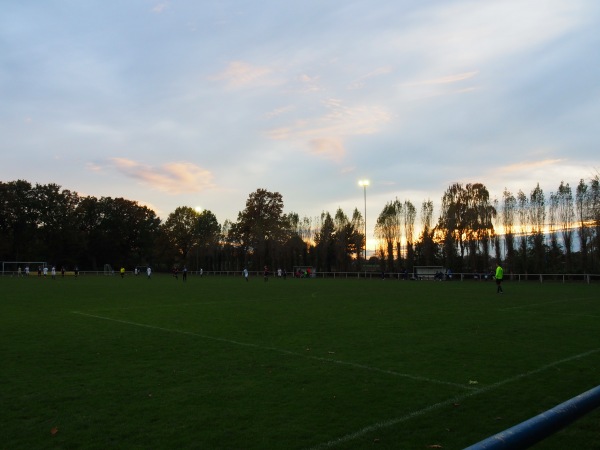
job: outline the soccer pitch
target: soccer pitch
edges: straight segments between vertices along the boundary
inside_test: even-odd
[[[0,277],[1,381],[0,416],[3,432],[2,448],[11,449],[151,449],[360,449],[372,447],[386,449],[463,448],[529,418],[600,384],[600,285],[505,282],[503,295],[498,295],[492,282],[419,282],[384,280],[272,279],[252,278],[247,284],[242,277],[189,277],[186,283],[166,275],[152,277],[87,276],[52,279]],[[600,448],[600,411],[594,412],[535,447],[541,449]]]

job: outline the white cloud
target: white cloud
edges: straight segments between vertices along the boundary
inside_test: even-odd
[[[470,79],[474,77],[478,74],[478,71],[471,71],[469,72],[461,73],[457,74],[444,76],[439,78],[422,80],[404,83],[402,84],[405,86],[433,85],[444,84],[448,84],[455,83]]]
[[[544,169],[550,166],[555,166],[564,162],[564,159],[543,159],[545,160],[527,161],[523,161],[510,164],[504,166],[500,168],[501,171],[507,173],[517,173],[521,174],[529,172],[536,170]]]
[[[317,138],[309,141],[309,147],[312,154],[339,162],[342,160],[345,154],[345,149],[340,139],[332,138]]]
[[[323,115],[314,118],[298,119],[294,122],[271,130],[267,134],[269,138],[276,140],[304,141],[312,154],[341,162],[345,153],[343,141],[350,136],[365,135],[376,133],[390,120],[390,115],[383,108],[376,106],[358,106],[352,107],[346,106],[340,99],[327,99],[321,103],[326,111]]]
[[[596,118],[600,109],[597,81],[600,71],[595,52],[599,35],[599,5],[595,0],[518,0],[401,2],[384,0],[374,8],[369,2],[330,3],[298,2],[284,5],[271,0],[254,9],[237,2],[176,2],[153,0],[140,9],[95,4],[73,9],[69,16],[42,2],[34,7],[12,1],[9,14],[0,17],[5,49],[0,55],[4,93],[0,108],[2,135],[0,177],[59,183],[67,188],[104,195],[115,194],[139,200],[145,196],[167,214],[184,200],[211,208],[222,217],[231,217],[259,181],[298,199],[293,208],[301,214],[321,211],[327,205],[362,203],[362,190],[353,196],[357,177],[370,177],[368,221],[371,225],[383,204],[403,192],[436,200],[453,180],[485,182],[493,196],[505,186],[529,191],[537,181],[554,189],[563,178],[572,185],[598,171]],[[296,181],[309,177],[312,181],[299,190]],[[118,12],[123,18],[115,24],[108,19]],[[105,161],[88,165],[86,171],[79,170],[86,161]],[[122,157],[105,162],[112,153]],[[37,162],[27,165],[23,155]],[[217,196],[214,179],[220,180]]]
[[[380,76],[389,74],[394,70],[389,66],[385,67],[381,67],[374,70],[366,74],[359,77],[350,83],[349,89],[353,90],[363,88],[367,80]]]
[[[170,7],[170,2],[162,2],[157,4],[152,8],[152,12],[159,14],[164,12],[164,11]]]
[[[233,88],[241,88],[259,85],[269,85],[274,83],[274,81],[268,77],[273,72],[271,68],[263,66],[254,66],[248,63],[241,61],[234,61],[229,63],[225,70],[209,78],[212,80],[219,81],[223,81],[227,83],[228,87]]]
[[[265,114],[264,117],[267,119],[272,119],[276,117],[280,116],[295,110],[295,106],[291,105],[288,105],[283,107],[277,108]]]
[[[186,162],[180,162],[166,163],[159,167],[151,167],[126,158],[111,158],[112,167],[129,177],[138,180],[154,189],[172,194],[178,194],[194,192],[201,192],[215,187],[213,183],[213,176],[211,172],[192,163]]]

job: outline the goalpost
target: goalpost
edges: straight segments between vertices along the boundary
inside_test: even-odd
[[[443,266],[414,266],[413,273],[414,279],[419,280],[444,280],[445,276],[445,270]]]
[[[1,276],[10,275],[26,275],[26,268],[30,268],[29,269],[30,274],[37,272],[38,267],[42,268],[47,267],[47,262],[43,261],[3,261],[2,263]]]
[[[111,265],[109,264],[105,264],[104,267],[104,275],[114,275],[114,271]]]

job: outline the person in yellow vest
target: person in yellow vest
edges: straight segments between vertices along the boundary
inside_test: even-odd
[[[503,269],[498,262],[495,274],[496,283],[497,287],[497,293],[498,293],[502,294],[503,292],[502,286],[503,274]]]
[[[122,266],[120,270],[121,278],[124,278],[125,272],[125,268],[123,267]]]

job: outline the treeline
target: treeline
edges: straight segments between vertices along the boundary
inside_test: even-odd
[[[480,183],[451,185],[442,196],[439,217],[434,217],[434,206],[431,200],[424,201],[418,208],[410,201],[393,200],[386,204],[378,217],[375,229],[378,248],[365,267],[364,217],[356,208],[349,217],[339,208],[333,216],[327,211],[316,217],[302,217],[295,212],[285,213],[282,194],[259,189],[250,194],[236,221],[225,220],[221,225],[210,210],[198,211],[186,206],[178,207],[163,221],[152,210],[133,201],[121,198],[82,196],[54,184],[40,185],[21,180],[0,183],[0,261],[45,261],[58,267],[72,268],[76,265],[83,270],[102,270],[105,264],[129,268],[148,265],[159,271],[185,265],[191,270],[259,270],[265,265],[290,269],[295,266],[311,266],[323,271],[381,270],[390,272],[409,271],[416,265],[440,265],[458,272],[485,272],[496,261],[502,261],[508,273],[565,273],[598,272],[600,264],[600,181],[597,175],[587,182],[581,179],[574,191],[562,181],[556,191],[546,196],[538,185],[529,193],[504,191],[501,197],[492,199],[486,187]]]
[[[597,273],[600,269],[600,179],[597,175],[586,183],[582,178],[574,191],[568,183],[561,182],[556,191],[545,195],[539,184],[528,194],[520,190],[515,194],[505,189],[500,198],[491,198],[488,189],[481,183],[466,184],[454,183],[443,193],[439,217],[435,221],[433,204],[429,199],[420,206],[420,234],[415,240],[416,207],[409,201],[401,202],[397,200],[388,203],[378,217],[375,233],[379,241],[378,254],[381,265],[389,272],[403,266],[422,265],[441,265],[458,272],[485,272],[497,261],[501,261],[507,273]]]

